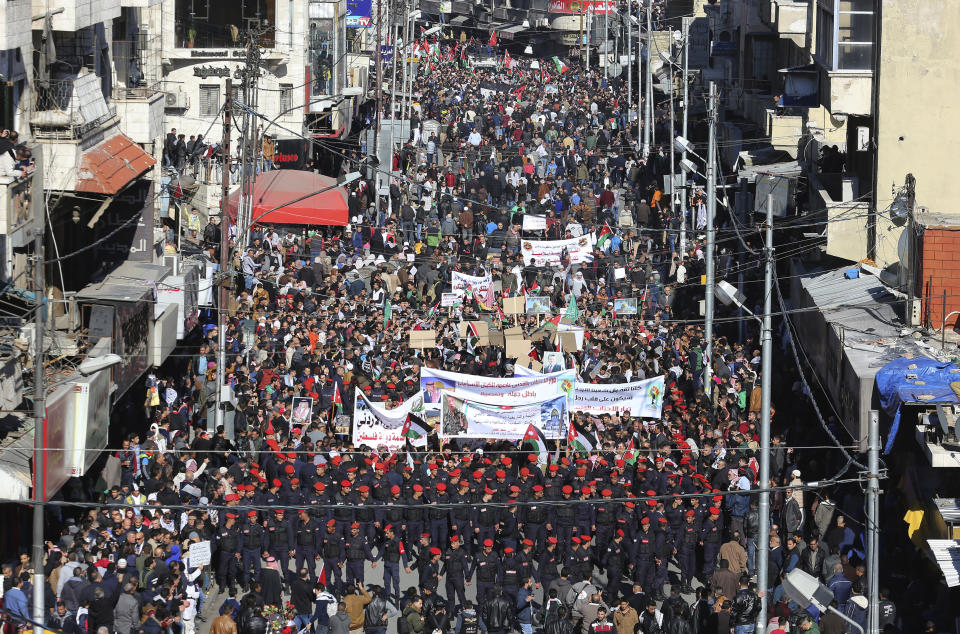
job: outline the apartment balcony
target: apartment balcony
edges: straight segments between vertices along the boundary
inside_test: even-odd
[[[31,21],[32,7],[31,0],[8,0],[0,4],[0,51],[5,51],[22,47],[32,47],[32,41]]]
[[[32,0],[32,11],[34,15],[43,15],[48,10],[54,10],[62,8],[62,12],[52,16],[52,30],[57,31],[75,32],[102,22],[110,21],[121,16],[121,0],[59,0],[55,3],[51,3],[46,0]],[[38,22],[36,28],[42,28],[42,22]]]
[[[771,29],[777,33],[781,39],[789,39],[799,46],[804,47],[807,32],[808,12],[812,10],[810,4],[804,0],[763,0],[760,9],[761,20]]]
[[[821,80],[821,103],[833,114],[841,114],[863,116],[870,116],[872,111],[872,89],[873,75],[872,71],[829,70],[825,71],[826,81]]]
[[[113,60],[116,82],[113,87],[111,103],[120,119],[121,131],[137,143],[146,144],[155,142],[164,134],[164,112],[166,97],[162,80],[161,53],[162,38],[158,35],[149,36],[144,33],[138,39],[131,41],[113,41]]]
[[[35,238],[35,203],[39,202],[42,209],[42,161],[37,160],[35,166],[10,176],[0,176],[0,234],[6,237],[7,256],[11,256],[11,250],[25,247]],[[29,146],[35,158],[40,151],[39,146]]]
[[[79,141],[103,127],[115,117],[115,110],[108,105],[103,95],[101,78],[86,69],[82,69],[76,77],[49,80],[44,87],[38,82],[35,106],[30,118],[31,135],[40,142],[51,141]]]

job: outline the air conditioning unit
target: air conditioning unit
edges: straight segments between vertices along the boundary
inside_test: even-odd
[[[176,92],[168,92],[165,96],[165,109],[180,109],[184,110],[189,108],[189,99],[187,94],[183,92],[178,91]]]
[[[171,276],[178,276],[180,268],[180,256],[176,254],[167,254],[163,256],[163,262],[164,266],[169,266],[172,271]]]

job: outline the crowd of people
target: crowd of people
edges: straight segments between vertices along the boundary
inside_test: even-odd
[[[848,493],[813,489],[805,483],[826,475],[831,463],[817,451],[795,451],[812,435],[789,405],[775,412],[770,482],[759,482],[760,352],[752,329],[737,341],[737,323],[720,325],[707,360],[702,321],[697,310],[704,259],[702,237],[695,230],[702,194],[691,188],[680,205],[661,193],[670,158],[662,147],[639,153],[622,83],[578,67],[562,74],[511,62],[489,69],[468,68],[455,42],[442,48],[444,70],[418,77],[412,137],[397,151],[389,192],[378,200],[372,179],[350,187],[350,227],[305,231],[257,226],[246,249],[236,249],[222,372],[235,398],[225,425],[214,426],[219,331],[210,323],[187,362],[149,377],[146,405],[150,429],[130,433],[108,463],[104,498],[79,514],[65,508],[62,529],[47,543],[46,560],[3,567],[4,608],[8,617],[28,617],[32,596],[44,592],[48,627],[68,632],[193,633],[217,603],[214,634],[281,632],[404,634],[522,634],[752,633],[764,597],[772,620],[762,631],[845,632],[846,622],[793,604],[782,588],[783,574],[800,567],[831,587],[839,610],[863,625],[866,607],[860,528],[848,520]],[[460,321],[486,319],[494,329],[519,325],[528,336],[543,331],[541,317],[508,315],[474,295],[455,308],[438,308],[455,272],[492,275],[501,298],[538,293],[561,315],[576,302],[575,323],[587,329],[582,347],[563,358],[583,381],[612,384],[665,375],[662,417],[571,415],[599,441],[588,455],[560,442],[547,465],[517,441],[444,441],[433,433],[426,448],[354,446],[349,428],[355,390],[392,408],[419,392],[421,367],[504,378],[556,347],[550,332],[537,340],[527,359],[507,357],[504,347],[479,344],[461,335]],[[586,262],[537,266],[523,261],[521,241],[606,234]],[[774,523],[761,535],[756,489],[770,487]],[[768,588],[756,587],[757,549],[769,546]],[[308,424],[292,424],[293,398],[313,398]],[[436,330],[436,345],[414,350],[407,341],[413,330]],[[896,607],[884,596],[881,630],[899,632]],[[199,237],[215,260],[220,232],[212,223]],[[636,297],[638,315],[616,315],[613,301]],[[776,393],[801,401],[782,367]],[[721,253],[721,267],[755,276],[755,265],[738,265]],[[523,230],[526,216],[544,216],[546,229]],[[45,586],[33,589],[30,569],[43,566]],[[343,170],[352,171],[360,156],[347,152]],[[685,245],[679,240],[684,219],[690,230]],[[732,252],[736,236],[719,239]]]

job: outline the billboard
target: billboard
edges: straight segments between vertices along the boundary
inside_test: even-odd
[[[589,12],[592,14],[597,14],[616,13],[616,3],[612,0],[550,0],[548,7],[548,12],[556,14],[585,14]]]
[[[368,28],[372,26],[372,0],[347,0],[347,9],[346,26],[349,28]]]

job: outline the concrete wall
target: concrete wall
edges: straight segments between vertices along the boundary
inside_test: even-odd
[[[953,185],[956,181],[952,140],[960,136],[960,105],[957,100],[960,74],[956,61],[960,56],[960,2],[930,2],[926,0],[902,0],[883,3],[882,57],[878,80],[879,100],[877,147],[878,154],[877,207],[882,219],[891,201],[891,185],[903,185],[905,175],[911,171],[916,178],[916,203],[938,214],[960,214]],[[878,265],[885,266],[897,261],[897,244],[901,229],[883,220],[878,228]]]

